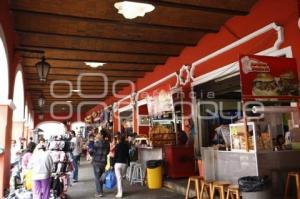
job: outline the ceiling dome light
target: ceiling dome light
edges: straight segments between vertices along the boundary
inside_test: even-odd
[[[139,16],[142,17],[147,13],[152,11],[156,8],[154,6],[150,4],[133,2],[128,1],[124,1],[122,2],[118,2],[114,4],[114,6],[117,10],[118,8],[118,13],[123,15],[126,19],[133,19]]]
[[[93,68],[98,68],[96,67],[102,66],[107,63],[95,62],[84,62],[85,64]]]

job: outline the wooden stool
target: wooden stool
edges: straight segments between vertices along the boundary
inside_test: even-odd
[[[207,181],[203,179],[201,182],[201,186],[200,199],[203,199],[204,198],[203,193],[205,192],[210,199],[212,199],[212,190],[214,181],[213,180],[209,180]]]
[[[215,191],[218,190],[220,194],[220,199],[225,199],[225,188],[227,188],[231,183],[227,181],[217,181],[213,183],[212,193],[211,195],[211,199],[213,199],[215,194]]]
[[[291,177],[295,177],[296,183],[297,195],[297,199],[300,199],[300,172],[289,172],[287,178],[287,180],[285,190],[284,199],[287,199],[288,197],[288,192],[290,187],[290,183]]]
[[[190,186],[191,182],[194,182],[195,183],[195,187],[196,195],[197,199],[200,199],[200,193],[199,189],[201,181],[203,178],[199,176],[193,176],[189,177],[189,178],[187,187],[185,199],[188,199],[189,197]]]
[[[233,199],[240,199],[240,194],[239,187],[236,185],[231,185],[228,187],[226,199],[230,199],[228,198]],[[234,197],[235,195],[235,198]]]

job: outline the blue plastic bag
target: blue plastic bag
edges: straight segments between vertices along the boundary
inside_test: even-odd
[[[115,174],[113,170],[109,170],[111,171],[108,171],[106,176],[105,177],[105,184],[104,184],[106,189],[113,189],[116,184],[117,184],[117,180]]]

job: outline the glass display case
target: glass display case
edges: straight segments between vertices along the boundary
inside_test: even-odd
[[[149,115],[139,115],[139,126],[150,126],[150,119]]]
[[[246,140],[245,132],[246,130],[244,124],[245,123],[230,124],[230,132],[231,150],[234,151],[246,151],[247,141],[248,141],[250,151],[254,151],[255,149],[255,127],[253,122],[248,122],[248,140]]]
[[[156,118],[152,118],[151,123],[152,123],[152,127],[150,133],[150,139],[152,142],[153,146],[162,146],[166,144],[170,144],[172,145],[176,144],[176,135],[174,129],[174,119],[170,118],[159,118],[161,119]]]
[[[272,149],[272,137],[268,127],[268,126],[269,125],[252,122],[248,122],[247,124],[248,128],[248,136],[245,136],[245,132],[246,130],[244,124],[244,123],[229,124],[230,131],[230,135],[231,149],[233,151],[246,151],[246,147],[247,145],[246,141],[248,141],[249,147],[249,151],[266,151],[264,150],[271,151]],[[246,140],[246,137],[248,137],[248,140]]]

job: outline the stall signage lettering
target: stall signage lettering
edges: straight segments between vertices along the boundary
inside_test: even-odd
[[[265,99],[276,98],[274,99],[287,98],[295,98],[295,96],[298,96],[298,77],[296,60],[291,58],[275,57],[264,56],[250,55],[241,55],[240,58],[240,70],[242,90],[242,94],[244,99],[251,98],[264,100]]]

